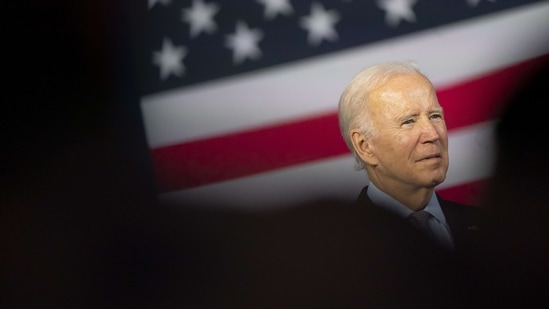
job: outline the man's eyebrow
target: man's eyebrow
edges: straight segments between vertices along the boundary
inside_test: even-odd
[[[406,111],[404,112],[399,114],[396,118],[397,120],[402,121],[412,117],[416,117],[420,114],[419,113],[412,111]]]

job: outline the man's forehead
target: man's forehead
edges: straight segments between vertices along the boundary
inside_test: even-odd
[[[395,114],[408,116],[426,113],[438,113],[443,111],[442,107],[440,105],[436,104],[430,104],[427,108],[423,108],[419,109],[418,107],[403,106],[403,108],[390,109],[388,109],[393,111],[394,113]]]
[[[403,94],[416,96],[417,95],[425,95],[425,94],[433,91],[434,89],[431,83],[424,75],[417,73],[411,74],[402,74],[393,76],[369,91],[369,96],[374,97],[394,96],[403,95]]]
[[[421,88],[409,93],[403,94],[402,92],[394,91],[384,91],[377,94],[373,94],[368,98],[371,104],[370,106],[374,108],[379,108],[384,107],[393,108],[412,109],[419,106],[426,107],[430,109],[440,108],[436,92],[425,88]]]
[[[404,100],[384,101],[372,102],[371,109],[375,116],[389,119],[398,119],[415,115],[423,114],[440,113],[442,112],[442,108],[436,99],[437,98],[431,99],[427,98],[410,103],[410,100]]]

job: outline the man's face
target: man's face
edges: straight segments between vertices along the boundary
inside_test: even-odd
[[[387,185],[401,187],[433,187],[444,181],[449,164],[448,151],[448,136],[442,110],[438,102],[435,91],[430,81],[420,74],[408,74],[394,77],[369,95],[374,125],[378,134],[368,142],[372,153],[371,159],[375,166],[370,173],[370,177],[376,177],[381,186]]]

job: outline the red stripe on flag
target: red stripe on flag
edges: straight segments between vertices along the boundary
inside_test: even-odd
[[[230,179],[297,164],[348,153],[348,149],[340,135],[337,115],[330,114],[315,118],[287,124],[259,129],[253,131],[231,134],[208,139],[160,148],[153,151],[154,165],[161,191],[167,191],[197,186],[218,181]]]
[[[449,130],[470,125],[492,119],[497,118],[513,94],[532,74],[536,70],[549,60],[549,54],[541,57],[531,59],[513,66],[494,72],[489,75],[462,83],[452,87],[437,90],[437,94],[439,102],[444,109],[446,123]]]
[[[467,205],[475,206],[479,206],[483,201],[485,192],[485,188],[490,180],[488,179],[481,180],[469,182],[464,184],[442,189],[436,191],[444,198],[449,200]]]
[[[312,118],[231,134],[153,149],[152,154],[159,192],[168,192],[237,178],[276,169],[341,155],[347,155],[349,151],[339,133],[337,112]],[[543,61],[547,61],[546,57],[534,59],[455,86],[437,91],[439,100],[445,111],[448,130],[454,129],[493,119],[497,115],[498,109],[505,103],[513,88]]]

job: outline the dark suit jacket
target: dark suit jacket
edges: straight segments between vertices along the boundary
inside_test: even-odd
[[[388,308],[419,308],[423,306],[441,308],[468,308],[477,296],[474,283],[476,279],[468,272],[470,248],[476,243],[476,227],[479,208],[468,206],[445,200],[441,196],[437,196],[454,239],[455,251],[450,252],[437,246],[422,233],[417,230],[405,219],[381,207],[376,206],[368,197],[366,193],[367,187],[364,187],[357,198],[351,206],[354,215],[361,226],[359,233],[365,234],[358,241],[364,245],[364,252],[360,252],[366,270],[361,275],[369,280],[366,290],[370,291],[368,295],[379,295],[368,299],[374,303],[379,303]],[[390,291],[390,295],[385,295],[385,290]],[[428,297],[423,301],[421,297]]]
[[[480,211],[478,207],[465,205],[443,199],[440,195],[437,194],[438,201],[444,214],[454,240],[455,248],[456,252],[464,252],[470,249],[476,240],[476,235],[479,229]],[[368,185],[361,190],[359,195],[355,201],[355,205],[359,207],[367,216],[377,218],[378,222],[374,224],[380,228],[384,228],[380,225],[386,224],[393,228],[398,225],[409,224],[402,219],[391,213],[383,208],[375,206],[366,193]],[[398,228],[394,232],[402,229]],[[404,230],[408,233],[411,231]]]

